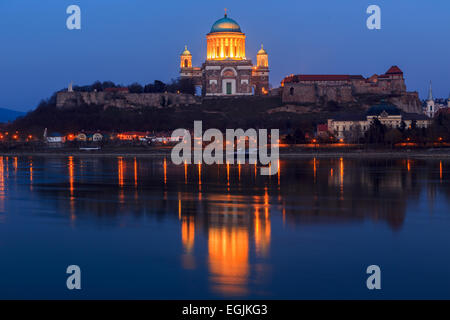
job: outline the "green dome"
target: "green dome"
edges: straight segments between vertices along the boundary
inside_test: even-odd
[[[241,31],[240,27],[238,23],[232,19],[228,18],[226,14],[225,17],[216,21],[213,25],[211,29],[210,33],[223,32],[236,32],[241,33]]]

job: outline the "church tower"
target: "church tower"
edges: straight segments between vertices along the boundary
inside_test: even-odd
[[[180,66],[182,69],[185,68],[192,68],[192,56],[188,49],[187,50],[187,45],[186,45],[184,50],[180,57],[181,63],[180,61]]]
[[[435,114],[437,110],[436,111],[435,103],[433,98],[432,89],[432,82],[430,81],[429,91],[427,100],[426,101],[426,112],[427,116],[431,118],[434,117]]]
[[[257,56],[257,67],[260,68],[268,68],[268,55],[266,51],[264,50],[263,45],[261,45],[261,49],[258,51]]]
[[[269,73],[268,54],[264,49],[262,44],[260,49],[257,54],[257,64],[254,68],[252,74],[253,83],[255,90],[255,95],[264,95],[268,94],[269,90]]]

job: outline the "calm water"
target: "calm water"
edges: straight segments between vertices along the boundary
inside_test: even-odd
[[[0,157],[0,298],[159,298],[163,299],[236,298],[450,298],[450,163],[443,161],[324,159],[299,159],[281,160],[280,174],[270,177],[261,177],[253,165],[231,166],[176,166],[163,159]],[[380,265],[382,273],[382,290],[375,292],[366,289],[366,267],[372,264]],[[72,264],[80,265],[82,272],[82,291],[66,290],[66,267]]]

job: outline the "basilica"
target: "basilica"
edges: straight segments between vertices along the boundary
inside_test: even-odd
[[[202,95],[206,97],[223,96],[239,96],[262,95],[268,94],[269,88],[269,76],[268,55],[262,45],[257,55],[257,63],[255,67],[251,60],[246,58],[246,49],[245,45],[246,35],[242,32],[238,23],[229,17],[225,12],[225,16],[214,23],[210,31],[206,36],[207,46],[206,60],[201,67],[192,67],[192,55],[186,46],[180,57],[180,75],[182,79],[192,79],[196,86],[201,86],[202,90]]]

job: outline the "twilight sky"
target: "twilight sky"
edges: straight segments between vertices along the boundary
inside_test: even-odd
[[[433,90],[436,97],[448,97],[450,90],[450,1],[446,0],[340,0],[320,0],[312,1],[290,0],[268,1],[264,0],[190,1],[164,0],[0,0],[0,107],[26,111],[33,109],[41,99],[49,97],[53,92],[65,87],[72,80],[79,85],[108,80],[123,84],[138,82],[144,84],[157,80],[167,81],[179,75],[179,56],[186,43],[193,56],[193,65],[200,66],[206,55],[205,37],[215,20],[223,17],[224,7],[228,8],[229,16],[237,21],[247,36],[246,49],[247,57],[256,62],[256,54],[262,42],[269,55],[271,85],[277,87],[284,76],[292,73],[315,74],[360,74],[364,76],[383,73],[393,64],[404,70],[408,91],[419,91],[421,98],[425,98],[429,81],[433,80]],[[82,30],[71,30],[66,29],[66,8],[72,4],[80,5],[82,12]],[[372,4],[380,5],[382,12],[382,30],[368,30],[366,26],[366,8]]]

